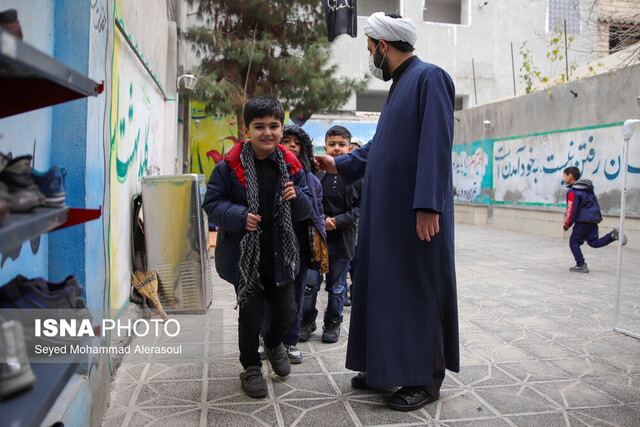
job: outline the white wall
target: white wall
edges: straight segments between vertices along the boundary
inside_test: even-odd
[[[519,77],[519,69],[522,62],[519,51],[522,42],[527,41],[536,63],[544,75],[564,73],[564,62],[552,67],[546,57],[548,43],[542,38],[547,36],[547,0],[516,1],[504,1],[489,0],[487,5],[479,8],[480,1],[462,1],[463,18],[469,25],[463,25],[423,22],[423,0],[402,0],[400,15],[415,20],[418,30],[418,40],[415,53],[423,60],[440,66],[450,73],[456,85],[456,95],[468,97],[465,108],[475,105],[472,63],[474,59],[478,105],[513,95],[513,80],[511,60],[511,41],[513,45],[517,92],[525,88]],[[346,35],[339,36],[333,43],[333,58],[339,66],[339,74],[354,78],[358,78],[369,72],[364,26],[367,18],[361,15],[358,19],[358,38],[352,38]],[[576,50],[569,53],[569,62],[584,63],[596,57],[595,47],[597,42],[596,33],[584,30],[571,45]],[[370,91],[387,91],[390,84],[371,78]],[[582,12],[584,20],[589,10],[587,6],[594,0],[582,0]],[[355,96],[343,109],[355,110]]]

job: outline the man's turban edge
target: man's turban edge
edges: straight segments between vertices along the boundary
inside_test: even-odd
[[[365,34],[376,40],[395,41],[401,41],[409,43],[413,46],[417,40],[417,32],[415,24],[413,20],[409,18],[394,18],[386,16],[384,12],[376,12],[367,19],[365,26]]]

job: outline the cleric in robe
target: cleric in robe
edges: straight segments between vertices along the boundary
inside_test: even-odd
[[[379,119],[373,139],[362,148],[334,159],[317,155],[317,162],[323,170],[336,171],[349,183],[365,176],[357,248],[357,258],[347,354],[346,368],[361,372],[351,380],[354,388],[374,388],[402,387],[386,400],[390,408],[403,411],[414,410],[438,399],[440,386],[445,376],[445,369],[459,372],[459,350],[456,281],[454,255],[454,219],[451,157],[455,90],[450,76],[438,66],[423,62],[411,53],[418,36],[412,20],[378,12],[369,17],[365,27],[370,55],[370,68],[374,76],[393,82]]]

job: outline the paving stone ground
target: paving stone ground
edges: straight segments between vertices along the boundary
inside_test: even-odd
[[[115,375],[109,408],[102,425],[106,427],[155,425],[170,426],[386,426],[405,425],[452,426],[640,426],[640,340],[613,330],[616,295],[617,245],[596,249],[586,247],[584,251],[590,274],[568,272],[574,263],[566,240],[500,230],[492,227],[456,224],[456,251],[460,324],[461,372],[448,374],[441,391],[441,399],[415,412],[403,413],[386,409],[382,399],[393,390],[364,391],[352,389],[349,382],[354,373],[344,368],[350,309],[346,307],[341,339],[337,344],[323,344],[317,331],[309,342],[299,344],[305,358],[302,364],[293,366],[290,377],[278,379],[267,362],[263,367],[270,395],[264,399],[251,399],[243,394],[238,379],[237,316],[233,287],[220,279],[215,282],[214,302],[206,315],[175,315],[183,328],[176,338],[135,339],[132,345],[182,345],[182,356],[126,356]],[[617,329],[640,334],[640,251],[624,249]],[[325,308],[326,296],[324,290],[319,306]]]

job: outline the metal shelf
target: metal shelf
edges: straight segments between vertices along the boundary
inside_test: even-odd
[[[28,213],[11,213],[7,218],[0,226],[0,253],[13,249],[20,245],[24,242],[45,233],[87,222],[101,217],[101,207],[98,209],[88,209],[70,208],[66,206],[61,208],[53,208],[39,207]]]
[[[95,96],[102,92],[104,88],[103,83],[98,83],[94,81],[52,57],[34,48],[6,31],[0,30],[0,92],[3,100],[0,104],[0,118],[9,116],[89,96]]]
[[[77,363],[32,363],[31,368],[36,377],[36,381],[28,391],[23,392],[0,403],[0,413],[2,413],[2,425],[14,427],[39,426],[58,397],[76,368]]]
[[[69,207],[59,208],[51,208],[39,207],[28,213],[10,213],[0,226],[0,253],[3,253],[20,245],[24,242],[63,225],[67,220],[69,211]]]

